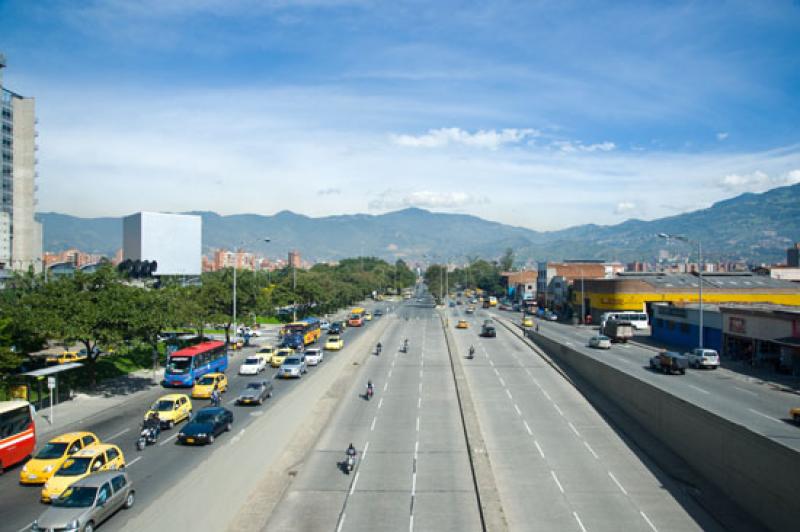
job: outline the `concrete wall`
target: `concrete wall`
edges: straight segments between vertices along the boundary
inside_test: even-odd
[[[538,335],[533,335],[532,339],[559,362],[564,364],[625,412],[682,458],[703,477],[716,486],[755,518],[772,530],[797,530],[800,522],[800,453],[709,412],[645,382],[563,345]]]

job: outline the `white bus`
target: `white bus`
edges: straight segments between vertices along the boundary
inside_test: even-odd
[[[627,321],[631,323],[636,330],[643,330],[649,327],[648,317],[646,313],[642,312],[628,311],[619,311],[617,312],[607,312],[602,314],[601,319],[601,328],[605,327],[606,322],[610,319],[613,319],[621,321]]]

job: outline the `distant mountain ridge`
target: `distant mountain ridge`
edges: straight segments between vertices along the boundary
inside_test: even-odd
[[[691,248],[679,243],[668,244],[655,236],[661,232],[684,235],[695,240],[702,240],[706,260],[748,260],[754,262],[778,262],[785,259],[785,249],[800,239],[800,184],[773,189],[759,194],[748,193],[718,202],[709,208],[650,221],[632,219],[609,227],[587,224],[554,231],[542,232],[485,220],[471,215],[430,212],[416,207],[378,215],[362,214],[329,216],[316,218],[285,211],[271,215],[241,214],[224,216],[211,212],[189,212],[203,217],[203,247],[205,253],[217,248],[233,249],[241,242],[253,242],[268,237],[273,242],[248,245],[248,249],[274,257],[285,256],[289,249],[298,249],[303,257],[314,260],[334,260],[362,254],[392,259],[397,257],[415,259],[427,257],[433,260],[460,259],[470,256],[497,257],[508,247],[513,247],[518,259],[555,260],[573,258],[620,260],[653,260],[662,248],[685,256]],[[50,252],[74,247],[87,252],[113,254],[122,244],[122,218],[80,218],[57,213],[40,213],[36,216],[44,225],[44,246]]]

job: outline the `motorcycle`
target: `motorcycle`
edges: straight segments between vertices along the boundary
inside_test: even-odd
[[[368,387],[366,393],[366,399],[369,400],[371,399],[374,393],[374,391],[372,387]]]
[[[144,427],[141,431],[136,443],[136,448],[140,451],[144,450],[147,445],[151,445],[156,443],[158,438],[158,429],[151,427]]]
[[[407,353],[408,351],[408,342],[406,339],[401,349],[402,354],[403,353]]]
[[[348,455],[347,457],[346,466],[346,470],[347,474],[348,474],[353,471],[355,464],[355,455]]]

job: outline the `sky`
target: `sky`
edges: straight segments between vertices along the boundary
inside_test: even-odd
[[[123,215],[142,210],[272,214],[285,209],[311,216],[354,213],[376,214],[414,206],[436,211],[464,213],[540,231],[587,223],[614,224],[630,218],[653,219],[699,209],[733,196],[800,182],[800,1],[554,1],[189,0],[0,0],[0,50],[8,59],[2,82],[10,90],[36,98],[39,138],[39,209],[86,217]]]

